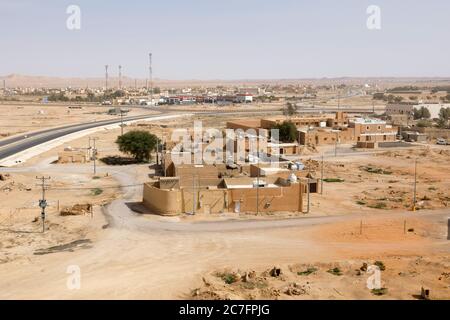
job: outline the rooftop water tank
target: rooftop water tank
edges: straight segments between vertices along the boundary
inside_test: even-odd
[[[291,183],[296,183],[297,181],[297,176],[293,173],[291,173],[288,178],[288,181]]]

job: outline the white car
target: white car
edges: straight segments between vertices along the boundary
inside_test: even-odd
[[[446,145],[448,144],[446,140],[447,139],[439,138],[436,143],[438,145]]]

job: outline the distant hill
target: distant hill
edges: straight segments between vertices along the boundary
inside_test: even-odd
[[[166,88],[173,88],[190,86],[195,87],[211,87],[221,85],[235,85],[250,86],[266,84],[277,84],[281,85],[294,84],[309,84],[320,85],[345,84],[349,85],[356,84],[379,84],[387,87],[398,86],[402,84],[414,84],[418,86],[424,86],[428,85],[432,86],[450,84],[450,78],[402,78],[386,77],[382,78],[342,77],[338,78],[292,79],[252,79],[222,80],[218,79],[204,80],[199,80],[195,79],[189,80],[176,80],[154,79],[154,86]],[[42,76],[33,76],[17,74],[12,74],[4,76],[0,76],[0,87],[5,79],[7,87],[32,87],[37,88],[48,87],[52,88],[73,87],[95,87],[99,88],[105,86],[105,79],[100,77],[96,78],[69,78]],[[146,79],[135,79],[124,76],[122,79],[123,86],[130,87],[136,86],[141,87],[146,86]],[[118,87],[118,77],[109,77],[108,84],[109,87]]]

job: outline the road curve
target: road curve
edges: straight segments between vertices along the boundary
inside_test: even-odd
[[[98,121],[94,122],[70,125],[61,127],[43,130],[6,139],[0,141],[0,160],[4,159],[15,154],[41,144],[64,136],[70,134],[84,130],[119,123],[121,122],[120,118]],[[155,114],[153,113],[149,115],[143,115],[123,118],[123,122],[144,119],[161,116],[162,113]]]

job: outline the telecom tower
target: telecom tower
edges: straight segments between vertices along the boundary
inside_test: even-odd
[[[152,72],[152,53],[149,53],[149,73],[150,91],[150,104],[152,107],[153,103],[153,89]],[[147,88],[148,90],[148,87]]]
[[[118,66],[119,70],[119,90],[122,89],[122,73],[121,69],[122,71],[122,66],[120,65]]]
[[[108,65],[105,65],[105,91],[109,90],[108,89]]]

